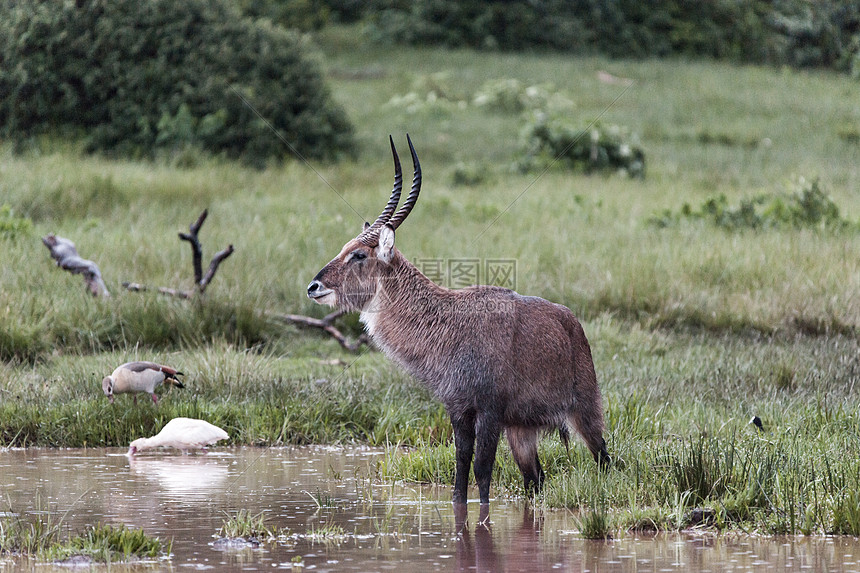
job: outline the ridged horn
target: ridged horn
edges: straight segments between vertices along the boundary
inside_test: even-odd
[[[410,192],[404,203],[396,213],[389,219],[388,223],[395,229],[405,220],[413,208],[419,196],[422,179],[420,164],[415,150],[412,143],[411,139],[407,133],[407,139],[412,157],[414,168],[413,180]]]
[[[386,223],[390,220],[398,205],[400,199],[402,188],[402,173],[401,164],[392,137],[389,136],[395,167],[395,179],[393,189],[385,208],[373,224],[368,227],[359,235],[358,239],[362,242],[368,245],[375,245],[379,230]]]

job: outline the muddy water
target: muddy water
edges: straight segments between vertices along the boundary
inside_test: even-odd
[[[95,523],[124,524],[173,541],[171,560],[109,569],[113,571],[213,571],[260,570],[325,571],[484,571],[491,572],[590,571],[594,572],[729,571],[860,571],[860,541],[848,538],[770,538],[684,534],[639,537],[631,535],[608,543],[583,540],[576,534],[574,522],[565,511],[551,511],[536,515],[522,502],[499,499],[490,503],[488,515],[482,514],[478,503],[468,503],[468,515],[458,515],[450,502],[450,488],[376,484],[372,479],[381,451],[364,449],[316,448],[258,449],[217,449],[205,455],[151,455],[129,460],[117,449],[0,451],[1,512],[49,512],[73,532]],[[218,532],[226,516],[243,508],[255,514],[265,510],[268,525],[289,529],[290,534],[256,548],[228,546],[218,541]],[[0,571],[49,571],[70,569],[19,560],[0,559]]]

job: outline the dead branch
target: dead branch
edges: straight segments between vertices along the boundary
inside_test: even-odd
[[[159,287],[155,290],[161,294],[186,299],[193,297],[196,291],[183,291],[166,287]],[[128,290],[134,292],[141,292],[151,290],[146,286],[138,283],[128,282],[123,282],[122,286]]]
[[[333,321],[347,313],[343,310],[337,310],[325,316],[322,320],[302,315],[284,314],[272,314],[272,316],[282,321],[302,326],[322,329],[338,341],[344,349],[353,352],[357,351],[363,344],[369,344],[369,338],[364,332],[354,341],[350,342],[340,330],[333,326]]]
[[[181,290],[165,287],[160,287],[153,289],[162,294],[178,298],[189,299],[202,294],[213,279],[221,263],[235,251],[232,244],[215,254],[204,276],[202,270],[202,249],[199,239],[199,232],[208,215],[208,210],[204,210],[195,222],[189,226],[189,232],[179,232],[179,238],[190,243],[192,250],[192,260],[196,289],[190,290]],[[332,324],[336,319],[344,315],[345,311],[339,310],[329,314],[322,319],[301,315],[270,313],[269,316],[281,321],[302,326],[321,329],[337,340],[345,350],[354,352],[360,348],[362,344],[369,344],[369,339],[366,334],[362,334],[356,340],[351,341],[337,328]],[[145,285],[131,282],[123,282],[123,287],[130,291],[137,292],[152,290]]]
[[[202,251],[198,236],[199,231],[201,227],[208,215],[208,209],[205,209],[198,218],[196,222],[192,223],[189,228],[189,233],[179,232],[180,239],[190,242],[192,250],[192,261],[195,280],[195,284],[199,285],[202,279]]]
[[[206,274],[198,281],[198,288],[201,295],[205,289],[214,277],[217,270],[222,261],[228,257],[234,252],[234,248],[231,243],[227,248],[220,251],[212,258],[211,262]]]
[[[64,238],[50,234],[42,238],[42,242],[49,249],[51,256],[59,267],[73,274],[82,274],[87,287],[93,296],[111,297],[107,289],[97,265],[93,261],[81,258],[73,242]]]
[[[200,230],[208,215],[208,209],[205,209],[200,215],[197,220],[190,225],[188,233],[180,232],[179,238],[190,243],[192,250],[192,261],[196,290],[180,290],[167,287],[160,287],[156,289],[159,293],[185,299],[193,297],[195,294],[202,295],[212,280],[221,263],[233,253],[235,249],[232,244],[217,253],[212,259],[204,277],[202,270],[202,248],[198,236]],[[123,286],[130,291],[139,292],[149,290],[148,286],[130,282],[122,282]]]

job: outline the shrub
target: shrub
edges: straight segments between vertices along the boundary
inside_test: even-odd
[[[497,0],[488,2],[441,0],[375,0],[366,15],[372,37],[378,40],[417,44],[435,44],[505,50],[544,49],[580,53],[601,53],[612,57],[635,58],[674,55],[714,57],[740,61],[805,66],[827,66],[847,70],[857,65],[860,22],[860,1],[754,0],[717,0],[706,2],[691,0],[665,0],[658,2],[587,0],[568,2],[561,0]]]
[[[0,207],[0,239],[15,240],[22,237],[26,237],[32,234],[33,226],[32,222],[29,218],[16,216],[13,210],[7,203]]]
[[[458,162],[454,167],[451,174],[451,184],[456,187],[465,186],[476,186],[487,182],[491,171],[487,166],[481,164],[473,163]]]
[[[523,131],[522,144],[524,156],[515,166],[521,171],[549,168],[556,165],[590,173],[597,171],[614,171],[634,177],[645,177],[645,159],[643,150],[631,142],[631,138],[625,129],[618,126],[604,126],[596,123],[586,128],[574,127],[567,120],[551,118],[546,114],[538,113]]]
[[[310,31],[319,30],[327,24],[330,16],[330,9],[324,2],[305,0],[239,0],[238,4],[244,14],[252,18],[266,18],[286,28],[293,28],[304,31]]]
[[[524,86],[519,80],[511,78],[504,78],[486,81],[477,91],[472,100],[473,104],[489,111],[514,114],[526,111],[551,111],[557,113],[568,113],[574,108],[574,103],[564,94],[556,90],[554,86],[550,84]]]
[[[227,0],[191,0],[187,2],[116,0],[80,0],[75,3],[19,3],[3,0],[0,14],[0,135],[20,141],[35,135],[56,132],[84,136],[89,150],[132,156],[151,156],[158,150],[175,152],[191,146],[258,164],[293,151],[304,156],[326,158],[351,150],[353,131],[342,109],[334,104],[318,66],[301,37],[262,20],[254,22],[243,17]]]
[[[722,194],[707,199],[698,210],[694,210],[688,203],[684,203],[678,213],[667,210],[650,218],[649,222],[658,227],[665,227],[673,225],[683,219],[704,220],[718,227],[730,230],[772,228],[806,228],[840,230],[860,227],[842,218],[838,207],[833,201],[820,187],[818,180],[808,182],[801,177],[794,192],[786,194],[761,194],[751,198],[744,198],[735,206],[729,205],[726,195]]]

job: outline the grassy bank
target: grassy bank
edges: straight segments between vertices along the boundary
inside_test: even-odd
[[[402,48],[386,50],[358,45],[347,30],[330,29],[320,39],[335,95],[356,125],[361,156],[354,162],[309,165],[297,160],[260,171],[186,152],[157,164],[82,156],[73,144],[51,141],[21,156],[0,148],[0,219],[0,444],[8,446],[124,446],[135,437],[152,434],[175,415],[203,417],[227,429],[234,444],[357,443],[419,445],[417,450],[394,455],[379,470],[386,479],[451,480],[450,429],[440,406],[376,351],[346,352],[328,338],[274,321],[270,313],[325,314],[303,295],[310,278],[382,208],[393,178],[387,135],[391,133],[402,152],[409,131],[421,159],[425,188],[414,213],[398,232],[398,247],[414,261],[515,260],[517,290],[567,304],[585,322],[605,399],[610,449],[625,464],[599,475],[578,443],[570,457],[551,439],[542,446],[550,481],[540,502],[554,507],[605,508],[612,527],[626,528],[640,518],[666,528],[697,506],[714,508],[714,522],[764,530],[860,533],[856,495],[858,342],[860,319],[860,154],[856,83],[840,75],[677,61],[633,62]],[[486,110],[472,102],[486,80],[514,78],[526,86],[547,84],[570,103],[568,118],[586,129],[594,120],[626,128],[646,154],[645,179],[559,171],[523,173],[515,170],[527,115]],[[680,216],[669,225],[653,223],[665,212],[682,213],[721,196],[732,207],[757,196],[791,197],[802,179],[816,181],[837,207],[845,226],[726,228],[702,218]],[[173,390],[158,403],[121,396],[112,407],[101,394],[100,380],[122,361],[155,359],[186,371],[186,390]],[[192,286],[191,252],[177,237],[206,207],[210,215],[200,234],[204,261],[229,244],[236,246],[200,302],[124,291],[122,281],[186,289]],[[39,238],[51,232],[74,240],[82,257],[98,262],[112,297],[96,300],[85,293],[81,279],[55,268]],[[519,495],[519,476],[503,452],[496,491]],[[629,86],[601,81],[601,70],[634,82]],[[353,336],[359,329],[354,316],[339,324]],[[764,420],[764,433],[747,424],[753,414]]]
[[[23,556],[72,567],[91,566],[97,563],[105,564],[118,563],[152,563],[170,556],[172,543],[148,536],[142,530],[100,524],[91,526],[79,534],[73,534],[66,530],[62,523],[53,521],[48,513],[48,517],[31,517],[27,519],[17,516],[4,516],[0,521],[0,555],[18,557]]]

